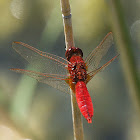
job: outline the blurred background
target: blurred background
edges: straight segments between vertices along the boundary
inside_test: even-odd
[[[73,132],[71,108],[70,96],[44,84],[40,83],[33,79],[24,75],[13,72],[8,69],[13,68],[22,68],[27,69],[31,67],[23,58],[12,49],[11,45],[13,41],[21,41],[35,47],[40,50],[64,57],[65,57],[65,47],[63,25],[60,5],[60,1],[44,0],[0,0],[0,140],[60,140],[73,140]],[[82,116],[83,122],[85,140],[140,140],[140,126],[139,119],[136,113],[129,95],[129,89],[125,82],[124,76],[122,72],[120,59],[118,58],[102,72],[98,74],[89,82],[88,87],[93,103],[95,112],[92,124],[88,124],[86,120]],[[82,49],[85,57],[96,47],[107,33],[111,31],[111,19],[106,4],[104,0],[96,1],[98,0],[70,0],[71,5],[74,37],[76,46]],[[121,2],[123,9],[126,22],[133,44],[133,52],[134,54],[138,72],[140,75],[140,13],[140,0],[122,0]],[[117,47],[114,42],[114,46],[117,52]],[[111,55],[114,56],[115,52]]]

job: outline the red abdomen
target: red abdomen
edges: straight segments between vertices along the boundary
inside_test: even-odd
[[[81,81],[78,81],[75,86],[76,97],[79,108],[84,117],[87,119],[88,123],[92,123],[92,118],[93,114],[94,110],[93,112],[93,106],[91,98],[86,86],[85,82]]]

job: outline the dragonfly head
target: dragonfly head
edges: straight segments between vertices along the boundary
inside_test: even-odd
[[[79,48],[72,47],[70,48],[66,51],[65,55],[68,61],[69,61],[72,56],[75,55],[75,54],[80,56],[83,57],[83,53],[81,49]]]

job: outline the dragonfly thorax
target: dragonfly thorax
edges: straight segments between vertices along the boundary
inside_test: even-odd
[[[81,56],[73,55],[70,60],[71,63],[68,65],[68,69],[70,74],[70,78],[71,78],[73,83],[77,83],[79,81],[85,81],[87,78],[87,73],[86,66]]]

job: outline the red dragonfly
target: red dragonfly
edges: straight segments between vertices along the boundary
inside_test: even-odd
[[[70,94],[70,87],[74,94],[75,93],[78,105],[81,112],[86,119],[87,119],[88,123],[92,123],[93,111],[94,113],[92,101],[89,93],[87,89],[86,85],[97,73],[101,71],[106,67],[119,56],[117,55],[114,57],[109,61],[103,65],[99,66],[101,60],[106,54],[111,47],[113,42],[113,36],[111,32],[105,36],[105,37],[101,43],[87,56],[85,60],[83,60],[83,53],[81,49],[79,48],[72,47],[67,50],[65,55],[67,59],[54,55],[49,53],[43,52],[31,46],[21,42],[13,42],[13,48],[24,58],[41,72],[38,72],[34,71],[15,68],[10,69],[16,72],[25,74],[33,78],[34,78],[40,82],[45,83],[53,87],[62,91]]]

